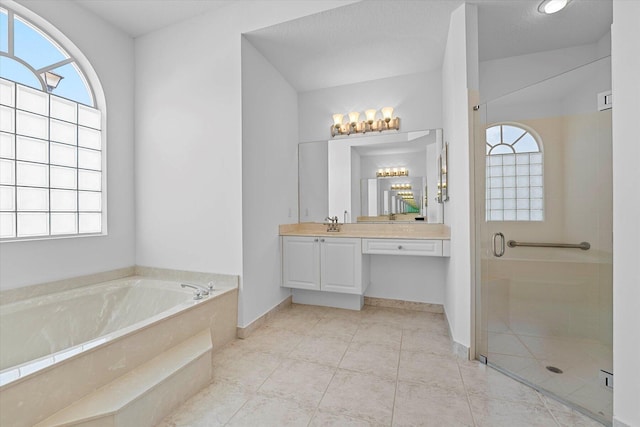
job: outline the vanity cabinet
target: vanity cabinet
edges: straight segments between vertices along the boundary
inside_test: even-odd
[[[346,238],[310,236],[283,236],[282,241],[282,286],[291,288],[351,294],[363,294],[366,287],[363,283],[363,262],[361,238]]]

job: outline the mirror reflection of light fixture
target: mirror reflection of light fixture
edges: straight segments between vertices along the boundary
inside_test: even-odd
[[[46,71],[40,74],[44,81],[47,87],[47,91],[50,93],[55,89],[56,89],[60,82],[64,77],[50,71]]]
[[[405,183],[401,184],[392,184],[391,186],[391,190],[411,190],[412,188],[411,184]]]
[[[544,0],[538,7],[538,12],[545,14],[552,14],[557,12],[565,8],[571,0]]]
[[[377,177],[392,177],[405,176],[409,176],[409,170],[403,167],[397,168],[399,167],[394,167],[396,168],[384,168],[378,169],[377,173],[376,174]]]
[[[393,107],[386,107],[381,110],[383,119],[376,119],[377,110],[371,109],[365,111],[366,121],[360,121],[360,112],[355,111],[348,113],[349,121],[346,125],[343,121],[344,114],[333,114],[333,124],[331,127],[331,133],[332,137],[339,135],[346,135],[376,131],[380,132],[388,130],[399,130],[400,119],[397,117],[393,117]]]

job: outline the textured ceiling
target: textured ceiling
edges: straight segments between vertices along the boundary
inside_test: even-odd
[[[305,91],[433,70],[441,67],[451,14],[464,0],[365,0],[327,11],[252,32],[246,35],[249,41],[269,60],[296,90]],[[479,57],[481,61],[595,43],[609,31],[612,20],[612,0],[572,0],[566,9],[553,15],[543,15],[536,11],[541,0],[468,0],[478,5],[479,25]],[[74,0],[79,4],[135,37],[232,3],[245,0]]]
[[[432,70],[441,67],[448,31],[451,12],[461,4],[463,0],[368,0],[252,32],[246,35],[248,39],[299,92]],[[479,25],[479,57],[481,61],[595,43],[609,31],[612,20],[612,0],[572,0],[564,10],[553,15],[543,15],[536,10],[541,0],[469,0],[478,5]]]
[[[210,10],[222,7],[233,2],[231,0],[74,0],[80,5],[96,14],[133,37],[139,36],[183,20],[193,17]]]
[[[246,35],[249,41],[270,61],[293,87],[300,91],[306,91],[437,69],[441,67],[448,31],[450,14],[463,0],[395,1],[380,1],[372,0],[357,3],[252,32]]]
[[[479,29],[480,61],[495,59],[575,46],[595,43],[609,31],[612,21],[612,0],[572,0],[564,10],[551,15],[545,15],[538,12],[537,8],[542,0],[518,0],[514,1],[496,0],[478,0]]]

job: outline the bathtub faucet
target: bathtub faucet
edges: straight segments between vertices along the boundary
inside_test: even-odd
[[[203,296],[208,296],[209,294],[209,289],[202,287],[198,285],[189,284],[181,283],[181,287],[184,288],[188,287],[194,289],[194,299],[198,300],[203,298]]]

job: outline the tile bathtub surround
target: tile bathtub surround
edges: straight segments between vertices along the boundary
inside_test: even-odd
[[[0,290],[0,305],[60,292],[131,276],[142,276],[165,280],[190,282],[204,285],[212,280],[219,288],[238,288],[238,276],[209,273],[165,269],[141,266],[131,266],[123,268],[49,282],[14,289]]]
[[[135,275],[148,277],[171,281],[187,282],[201,285],[205,285],[210,282],[214,282],[215,286],[223,289],[238,288],[239,276],[213,273],[187,271],[185,270],[178,270],[141,266],[135,266]]]
[[[0,292],[0,305],[9,304],[14,302],[69,290],[84,286],[96,284],[118,279],[134,275],[135,266],[124,268],[71,278],[29,286],[13,289],[4,290]]]
[[[213,355],[213,382],[161,422],[162,427],[187,426],[399,426],[596,426],[600,424],[475,361],[462,360],[451,353],[451,343],[443,314],[370,306],[359,311],[293,304],[278,312],[246,339],[233,341]]]
[[[173,316],[168,317],[143,328],[63,361],[53,369],[44,369],[27,378],[3,386],[0,391],[0,425],[23,426],[30,426],[78,400],[95,390],[115,380],[167,350],[184,341],[207,326],[210,330],[214,351],[235,340],[236,335],[238,290],[234,288],[222,292],[214,297],[205,300],[190,309]]]

